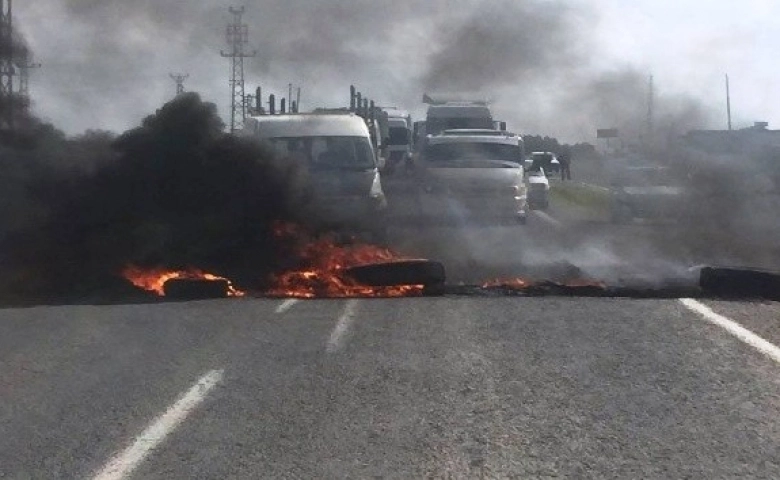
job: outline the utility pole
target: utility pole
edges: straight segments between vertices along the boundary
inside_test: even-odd
[[[12,0],[0,0],[0,131],[5,130],[12,131],[14,128],[14,120],[13,77],[15,73],[13,54],[12,13]]]
[[[725,76],[726,98],[727,113],[727,117],[728,131],[732,131],[731,103],[730,94],[729,77],[727,73]]]
[[[230,124],[232,133],[242,129],[246,115],[246,108],[244,84],[244,58],[255,56],[257,52],[245,53],[244,48],[248,41],[248,26],[242,23],[242,16],[245,10],[243,6],[239,8],[230,7],[229,11],[233,16],[233,22],[227,26],[227,43],[232,47],[229,52],[221,51],[221,56],[231,58],[231,78],[230,82],[231,92],[231,120]]]
[[[190,76],[187,73],[183,74],[179,74],[171,73],[169,74],[172,80],[173,79],[176,84],[176,94],[177,96],[185,92],[184,85],[184,81]]]
[[[649,78],[649,83],[647,111],[647,144],[652,145],[654,134],[654,80],[652,74]]]

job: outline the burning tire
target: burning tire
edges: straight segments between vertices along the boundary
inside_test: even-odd
[[[426,293],[436,293],[443,289],[445,282],[445,269],[441,263],[428,260],[404,260],[353,267],[346,269],[344,274],[362,285],[381,287],[389,286],[418,285],[424,286]]]
[[[209,299],[224,298],[228,297],[230,283],[226,280],[188,279],[172,279],[164,283],[164,293],[166,298],[177,300],[186,300]]]

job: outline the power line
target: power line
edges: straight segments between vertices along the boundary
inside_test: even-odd
[[[177,96],[185,92],[184,85],[184,80],[190,77],[188,73],[183,74],[177,73],[170,73],[171,80],[172,78],[176,84],[176,94]]]
[[[221,56],[231,58],[231,78],[230,82],[231,92],[231,133],[243,128],[246,112],[246,103],[244,85],[244,58],[254,57],[257,52],[246,53],[244,48],[248,43],[248,26],[242,23],[242,16],[245,10],[243,6],[239,8],[230,7],[229,11],[233,16],[233,22],[227,26],[227,42],[231,47],[231,52],[220,51]]]

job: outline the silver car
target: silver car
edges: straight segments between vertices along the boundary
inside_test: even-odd
[[[419,169],[418,179],[421,187],[421,198],[420,207],[424,215],[435,219],[442,218],[471,222],[476,221],[500,222],[509,220],[523,224],[527,218],[527,191],[524,180],[522,141],[517,135],[505,132],[469,130],[447,130],[438,135],[429,136],[425,146],[418,159]]]

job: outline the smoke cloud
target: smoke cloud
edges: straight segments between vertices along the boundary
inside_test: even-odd
[[[420,95],[427,91],[471,93],[494,100],[497,112],[515,129],[527,133],[545,133],[568,139],[591,139],[596,128],[624,122],[627,115],[635,125],[645,118],[648,74],[630,65],[617,65],[605,72],[594,64],[600,53],[594,38],[600,20],[596,10],[570,1],[528,1],[368,2],[349,0],[336,2],[276,1],[247,6],[244,21],[250,26],[248,51],[258,55],[246,60],[247,87],[262,86],[266,92],[286,93],[288,81],[303,87],[303,108],[344,105],[347,85],[352,83],[382,104],[399,105],[422,114]],[[224,117],[227,112],[229,63],[219,56],[219,49],[227,50],[224,27],[232,19],[224,4],[215,1],[186,4],[172,0],[149,2],[43,0],[19,7],[21,18],[29,24],[44,16],[63,26],[55,35],[27,25],[47,72],[40,71],[39,89],[49,92],[40,98],[58,118],[72,118],[77,107],[89,104],[106,127],[132,124],[172,95],[174,87],[167,74],[172,70],[191,73],[184,87],[217,99]],[[692,98],[669,95],[658,99],[658,123],[679,129],[694,123],[707,124],[706,108],[690,105]],[[703,114],[688,118],[690,108]]]
[[[261,283],[267,275],[291,261],[287,248],[273,233],[276,222],[303,222],[301,215],[308,193],[304,174],[291,162],[281,162],[256,142],[227,135],[212,103],[203,102],[195,93],[181,95],[145,119],[140,126],[121,135],[110,143],[112,155],[99,160],[93,170],[63,171],[30,182],[36,206],[45,212],[41,221],[7,239],[6,250],[17,271],[30,272],[30,278],[15,285],[24,292],[49,295],[95,292],[116,284],[116,274],[129,264],[145,267],[186,268],[194,265],[233,276],[238,281],[250,280]]]

